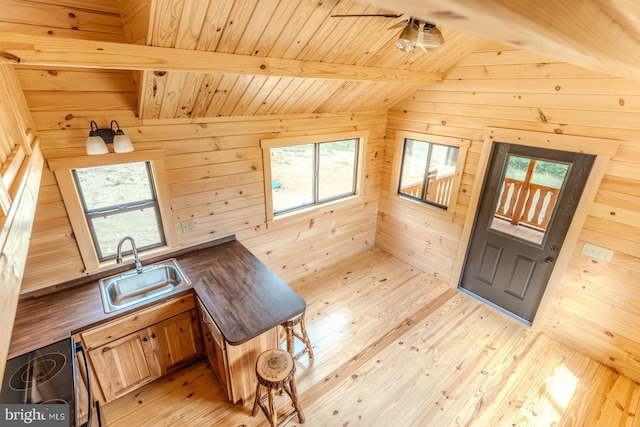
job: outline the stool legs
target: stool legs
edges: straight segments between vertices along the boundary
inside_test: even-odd
[[[303,341],[309,354],[309,358],[312,359],[314,356],[312,346],[306,331],[305,320],[304,315],[303,315],[300,322],[300,326],[301,330],[302,338],[301,338]]]
[[[295,361],[305,353],[309,353],[309,359],[312,359],[314,356],[311,343],[307,334],[304,317],[304,312],[300,317],[286,322],[282,324],[286,332],[287,350],[292,356]],[[294,355],[294,337],[297,338],[304,343],[305,349]],[[299,324],[300,332],[295,331],[295,326]]]
[[[255,395],[254,404],[252,410],[252,416],[256,416],[258,411],[259,405],[259,401],[261,397],[261,384],[259,383],[258,382]]]
[[[274,389],[269,388],[268,393],[268,397],[269,411],[271,416],[270,419],[271,425],[272,427],[276,427],[277,425],[277,414],[275,406],[274,395]]]
[[[304,415],[300,406],[298,400],[297,388],[295,378],[292,378],[289,383],[290,391],[287,392],[291,397],[295,410],[297,413],[298,419],[300,423],[304,423],[305,419]]]
[[[285,326],[286,337],[287,351],[293,356],[295,361],[297,358],[295,354],[294,356],[294,335],[293,326]]]
[[[275,394],[277,390],[272,388],[266,387],[267,389],[268,409],[265,407],[261,393],[262,385],[258,383],[251,416],[256,416],[260,406],[270,423],[271,427],[278,427],[277,412],[275,405]],[[297,415],[299,423],[303,424],[305,422],[305,418],[298,400],[297,388],[295,378],[292,378],[288,383],[283,384],[283,389],[290,396],[295,411],[288,416],[281,425],[285,424]]]

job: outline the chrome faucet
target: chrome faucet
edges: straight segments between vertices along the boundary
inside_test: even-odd
[[[120,264],[123,262],[122,257],[122,246],[125,241],[128,240],[131,242],[132,249],[134,258],[135,266],[137,273],[142,273],[142,266],[137,250],[135,243],[132,237],[128,236],[124,236],[119,242],[117,246],[116,263]]]

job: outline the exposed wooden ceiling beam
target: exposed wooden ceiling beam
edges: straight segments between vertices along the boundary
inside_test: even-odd
[[[430,84],[439,83],[442,79],[441,73],[369,67],[252,56],[127,44],[51,37],[25,35],[12,33],[0,33],[0,62],[45,66],[161,71],[173,71],[293,77],[403,83],[422,84]]]
[[[394,0],[392,8],[396,11],[492,40],[519,47],[525,50],[592,69],[640,81],[640,3],[632,0],[548,0],[526,1],[502,0]],[[360,0],[381,7],[390,8],[388,0]]]

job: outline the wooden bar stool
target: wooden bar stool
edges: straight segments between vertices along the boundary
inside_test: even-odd
[[[304,316],[304,312],[299,315],[281,324],[285,331],[287,344],[287,350],[292,356],[295,361],[305,353],[309,353],[309,359],[312,359],[314,356],[311,344],[306,331]],[[305,348],[296,354],[294,354],[294,337],[299,339],[305,346]],[[299,332],[295,330],[295,326],[299,326],[300,331]]]
[[[295,378],[295,364],[293,359],[289,353],[283,350],[275,349],[265,351],[259,355],[256,364],[256,373],[258,381],[253,409],[252,416],[256,416],[259,406],[270,422],[272,427],[281,426],[286,424],[297,415],[299,422],[304,423],[305,419],[298,400]],[[277,413],[274,400],[276,391],[284,390],[289,395],[294,407],[294,411],[290,414],[279,424],[277,422]],[[267,387],[267,396],[261,396],[262,387]],[[264,403],[264,398],[268,399],[268,409]]]

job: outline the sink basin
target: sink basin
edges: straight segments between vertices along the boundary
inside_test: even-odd
[[[180,288],[186,287],[191,283],[179,266],[176,259],[168,259],[168,260],[145,266],[140,274],[134,269],[130,270],[123,273],[98,280],[99,284],[105,313],[109,313],[129,306],[150,300]]]

